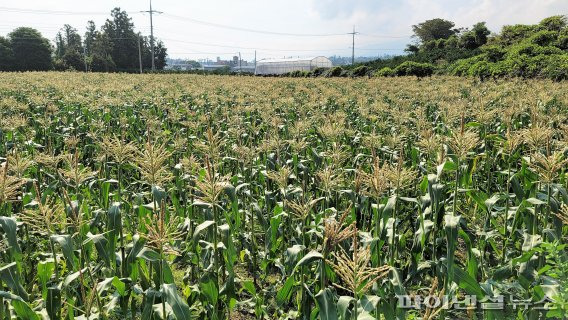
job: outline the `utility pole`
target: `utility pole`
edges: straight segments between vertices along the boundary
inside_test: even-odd
[[[354,48],[355,50],[355,35],[359,33],[355,31],[355,26],[353,26],[353,32],[347,34],[351,34],[352,36],[352,66],[354,63],[355,53]]]
[[[256,75],[257,59],[257,54],[255,49],[254,54],[254,68],[255,66],[254,74]]]
[[[138,44],[139,62],[139,69],[141,75],[143,73],[142,62],[141,46],[140,37],[140,31],[138,34],[137,40],[138,38]]]
[[[152,9],[152,1],[150,0],[150,10],[146,11],[140,11],[143,12],[149,13],[150,17],[150,23],[151,33],[150,37],[151,51],[151,55],[152,63],[151,65],[152,71],[155,71],[155,50],[154,45],[153,26],[153,13],[160,14],[164,12],[157,11]]]
[[[242,63],[241,54],[239,51],[239,71],[242,75]]]

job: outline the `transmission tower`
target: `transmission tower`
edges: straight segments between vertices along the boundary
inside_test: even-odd
[[[352,65],[354,64],[355,52],[355,35],[360,33],[355,31],[355,26],[353,26],[353,31],[351,33],[347,33],[352,35]]]
[[[145,13],[149,13],[150,17],[150,25],[151,33],[150,37],[151,53],[152,64],[151,65],[152,71],[155,71],[155,49],[154,45],[153,24],[153,13],[160,14],[164,12],[153,10],[152,7],[152,1],[150,0],[150,9],[147,11],[140,11]]]

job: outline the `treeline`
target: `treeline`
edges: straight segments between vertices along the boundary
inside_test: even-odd
[[[413,75],[422,76],[433,73],[463,76],[475,76],[481,79],[508,77],[537,78],[546,78],[559,81],[568,79],[568,25],[566,16],[559,15],[546,18],[536,25],[512,25],[504,26],[499,34],[491,34],[483,22],[476,24],[470,29],[454,29],[454,22],[436,18],[412,27],[417,42],[407,46],[408,55],[400,56],[391,59],[377,60],[363,65],[375,74],[381,76],[391,76],[399,74],[395,71],[404,65],[421,66],[422,70],[415,69],[420,73]]]
[[[150,38],[135,32],[132,21],[125,11],[116,8],[111,11],[111,17],[98,29],[93,21],[88,22],[83,38],[76,29],[66,24],[57,35],[54,46],[36,30],[32,28],[21,27],[14,30],[5,37],[0,37],[0,71],[36,71],[59,70],[85,70],[97,72],[138,72],[141,60],[143,69],[150,69],[152,64]],[[154,53],[155,68],[162,71],[166,64],[167,50],[161,41],[156,41]]]
[[[413,76],[422,77],[431,76],[434,72],[434,67],[430,64],[410,61],[406,61],[392,69],[388,67],[378,70],[377,70],[365,65],[361,65],[349,68],[350,67],[345,68],[341,66],[337,66],[330,68],[317,68],[311,71],[293,71],[279,75],[282,77],[360,77],[383,76]],[[262,75],[268,77],[273,77],[273,75]]]

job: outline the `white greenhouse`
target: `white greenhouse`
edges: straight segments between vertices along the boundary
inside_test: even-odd
[[[311,71],[317,68],[323,67],[324,68],[330,68],[333,66],[331,60],[322,56],[316,56],[318,57],[298,58],[274,59],[264,59],[257,62],[256,70],[255,74],[262,75],[273,75],[282,74],[295,71]]]

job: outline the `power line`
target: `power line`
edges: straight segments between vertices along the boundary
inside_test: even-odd
[[[164,16],[186,22],[214,27],[239,31],[281,36],[310,37],[326,37],[352,35],[352,41],[351,51],[352,55],[352,63],[354,63],[355,49],[354,41],[356,35],[375,38],[391,38],[396,39],[409,37],[407,36],[385,35],[370,34],[357,32],[353,28],[353,32],[343,33],[314,34],[308,33],[292,33],[253,29],[227,25],[216,23],[165,13]],[[259,50],[271,52],[319,52],[323,49],[278,49],[251,47],[245,47],[192,41],[162,38],[163,40],[182,43],[212,47],[228,48],[239,50]],[[108,12],[90,12],[68,11],[44,10],[11,8],[7,7],[0,7],[0,11],[40,14],[61,14],[74,15],[108,14]],[[152,9],[152,4],[150,0],[150,10],[140,12],[150,13],[150,39],[152,58],[152,64],[155,65],[155,42],[153,20],[153,13],[164,13]],[[368,51],[399,51],[404,49],[396,48],[358,48],[359,50]],[[323,50],[329,51],[330,50],[339,51],[348,50],[345,48],[328,48]],[[112,38],[112,40],[127,40],[131,38]],[[188,54],[200,54],[199,50]],[[204,52],[203,54],[209,54]]]
[[[343,36],[348,34],[346,33],[315,34],[293,33],[262,30],[247,28],[232,26],[210,22],[205,21],[192,18],[186,17],[165,13],[164,16],[170,18],[192,23],[197,24],[220,28],[246,32],[263,34],[285,36],[310,37],[320,37]]]
[[[32,9],[17,8],[5,7],[0,7],[0,11],[16,13],[42,14],[57,15],[108,15],[110,12],[105,12],[97,11],[99,12],[91,11],[66,11],[54,10]],[[132,12],[126,12],[129,13],[134,13]]]
[[[347,35],[351,33],[324,33],[320,34],[300,33],[294,33],[271,31],[240,27],[221,24],[172,14],[167,13],[163,13],[164,16],[174,19],[192,23],[214,27],[247,32],[274,35],[308,37],[322,37]],[[110,12],[100,11],[71,11],[57,10],[33,9],[6,7],[1,6],[0,11],[18,13],[60,15],[108,15]],[[361,36],[377,38],[390,38],[397,39],[410,37],[410,35],[380,35],[376,34],[360,33]],[[140,13],[135,11],[126,11],[127,14]]]
[[[379,38],[396,39],[402,39],[409,38],[412,36],[410,35],[399,36],[393,35],[380,35],[363,33],[359,33],[360,36],[363,36],[375,38]]]
[[[163,40],[175,42],[206,46],[213,47],[229,48],[234,49],[253,50],[257,50],[277,52],[315,52],[322,51],[322,49],[274,49],[270,48],[248,47],[236,46],[216,44],[200,42],[180,40],[167,38],[160,38]],[[367,48],[365,49],[361,48],[360,50],[372,50],[377,51],[384,50],[389,51],[400,50],[404,50],[399,48]],[[324,50],[347,50],[352,48],[328,48]]]

